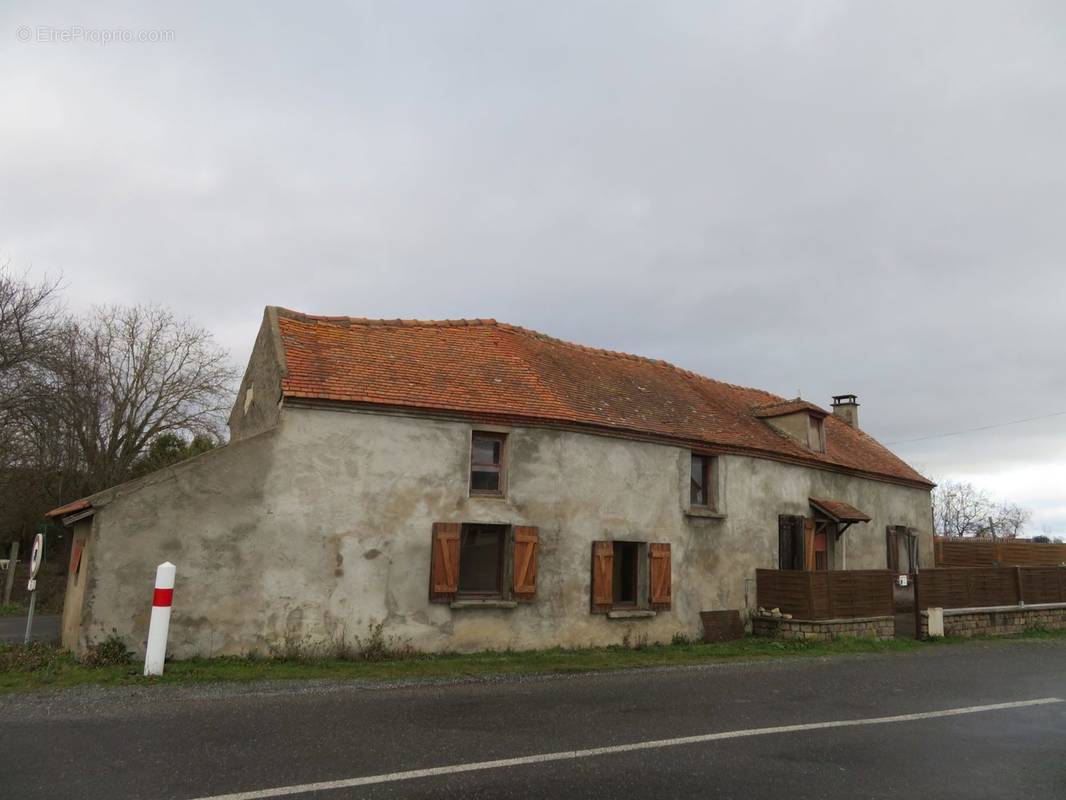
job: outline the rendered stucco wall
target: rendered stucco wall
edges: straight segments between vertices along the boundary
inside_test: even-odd
[[[279,392],[282,375],[281,359],[275,308],[267,307],[242,382],[228,420],[231,441],[238,441],[274,427],[280,419]]]
[[[93,532],[93,561],[79,644],[115,633],[143,648],[155,565],[168,558],[178,566],[170,651],[178,657],[270,650],[287,642],[303,645],[365,637],[371,625],[384,620],[386,632],[426,651],[602,645],[631,640],[668,641],[675,632],[700,635],[699,611],[754,605],[754,568],[777,566],[778,514],[809,514],[808,496],[828,496],[851,503],[876,517],[873,523],[848,530],[848,567],[884,567],[884,525],[908,525],[922,531],[923,558],[930,564],[929,497],[925,491],[746,457],[720,456],[721,519],[685,515],[690,453],[678,448],[570,432],[516,427],[509,430],[510,469],[507,499],[468,497],[470,423],[393,415],[287,408],[278,427],[174,467],[101,499]],[[427,602],[431,528],[436,521],[533,525],[540,528],[537,600],[513,609],[457,609]],[[615,620],[589,613],[591,542],[600,538],[672,543],[673,607],[651,619]]]

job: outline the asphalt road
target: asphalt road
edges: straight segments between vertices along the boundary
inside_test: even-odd
[[[36,641],[58,641],[60,635],[61,615],[35,615],[31,634],[31,638]],[[20,643],[24,641],[27,618],[23,616],[11,616],[9,617],[0,617],[0,642],[10,643],[15,642]]]
[[[589,675],[395,687],[325,684],[89,690],[0,697],[0,796],[16,798],[194,798],[277,789],[281,797],[310,798],[654,798],[1066,798],[1066,702],[993,709],[973,707],[1066,697],[1066,641],[972,643],[883,656],[841,657]],[[374,784],[296,793],[283,787],[356,778],[381,775]],[[397,772],[472,764],[479,768],[411,778]],[[631,744],[625,751],[569,752]],[[953,714],[882,720],[947,710]],[[556,753],[534,763],[513,760]],[[761,728],[803,726],[769,733]],[[703,736],[695,742],[663,741]]]

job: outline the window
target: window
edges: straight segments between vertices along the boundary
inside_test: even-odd
[[[461,531],[459,566],[459,581],[458,590],[460,594],[500,595],[501,591],[505,530],[503,526],[485,525],[463,525]]]
[[[808,440],[808,445],[811,450],[818,452],[826,452],[826,444],[824,422],[823,418],[812,415],[809,417]]]
[[[505,484],[504,447],[506,434],[476,432],[472,434],[470,491],[471,495],[503,495]]]
[[[538,527],[491,524],[438,522],[433,524],[430,566],[430,602],[450,603],[459,599],[502,601],[533,601],[536,597],[537,553],[539,546],[539,531]]]
[[[656,543],[605,540],[593,542],[592,553],[591,608],[593,613],[608,613],[614,611],[647,611],[669,609],[671,605],[671,552],[669,543]]]
[[[691,458],[690,479],[690,506],[694,508],[709,509],[714,509],[716,504],[714,472],[715,459],[711,456],[692,454]]]
[[[887,533],[888,569],[898,573],[915,573],[918,568],[918,545],[917,532],[904,526],[888,526]]]
[[[614,572],[612,577],[613,593],[613,606],[618,607],[633,607],[637,606],[638,590],[638,552],[639,544],[635,542],[613,542],[613,560]]]

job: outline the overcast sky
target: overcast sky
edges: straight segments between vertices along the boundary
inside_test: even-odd
[[[1061,2],[791,2],[339,3],[331,7],[276,3],[165,3],[148,12],[138,3],[57,3],[6,2],[0,10],[0,258],[35,275],[62,275],[73,310],[97,303],[162,302],[210,327],[243,366],[266,303],[317,313],[390,318],[492,317],[588,344],[664,358],[706,375],[828,405],[831,394],[858,393],[864,429],[888,443],[1066,411],[1066,5]],[[1032,531],[1066,535],[1066,415],[981,432],[892,445],[898,453],[934,479],[963,478],[1035,509]],[[118,28],[156,42],[93,42]]]

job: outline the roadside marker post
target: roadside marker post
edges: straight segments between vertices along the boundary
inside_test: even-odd
[[[37,576],[43,559],[45,542],[43,533],[37,533],[34,539],[30,561],[30,576],[27,587],[30,594],[30,599],[24,640],[24,644],[28,644],[31,640],[33,618],[35,609]]]
[[[176,571],[176,566],[169,562],[165,562],[157,567],[154,592],[145,659],[144,676],[163,675],[167,640],[168,636]]]

